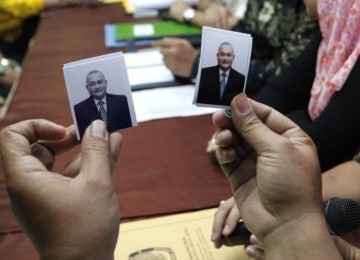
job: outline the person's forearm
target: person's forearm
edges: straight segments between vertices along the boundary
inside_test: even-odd
[[[209,5],[215,1],[213,0],[200,0],[197,6],[197,9],[203,11],[208,7],[211,6]]]
[[[53,247],[55,248],[49,248],[40,252],[39,252],[41,260],[63,260],[78,259],[95,260],[99,259],[108,260],[114,260],[114,255],[115,245],[107,245],[104,241],[105,246],[90,246],[87,248],[80,248],[80,246],[77,248],[75,244],[73,248],[69,247],[64,248],[64,247],[59,248]]]
[[[322,192],[324,201],[335,197],[340,198],[350,198],[360,203],[359,184],[360,186],[360,163],[354,160],[344,163],[339,165],[327,171],[322,174],[322,184],[323,188]]]
[[[312,214],[300,220],[293,220],[282,225],[265,237],[263,244],[267,260],[288,259],[342,259],[328,231],[325,219],[325,217],[320,214]]]

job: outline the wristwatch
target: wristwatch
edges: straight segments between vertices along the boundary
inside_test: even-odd
[[[193,19],[195,15],[195,10],[193,8],[190,8],[186,9],[183,13],[183,19],[185,23],[191,23],[191,22]]]
[[[7,68],[10,66],[16,74],[17,75],[19,75],[21,71],[21,67],[19,63],[14,60],[5,58],[1,58],[0,61],[0,76],[5,76],[6,72],[7,72]]]
[[[1,59],[0,60],[0,76],[4,76],[6,73],[7,67],[9,64],[8,60],[4,58],[3,58]]]

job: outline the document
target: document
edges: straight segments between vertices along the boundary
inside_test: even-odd
[[[199,107],[192,104],[195,88],[193,85],[183,85],[185,86],[180,86],[151,89],[147,90],[133,91],[132,95],[134,103],[135,111],[138,122],[142,122],[156,119],[160,119],[176,117],[181,117],[194,116],[206,114],[211,114],[220,109],[217,108]]]
[[[223,247],[219,249],[215,249],[210,239],[212,228],[212,224],[213,218],[216,208],[186,213],[178,214],[162,217],[125,223],[120,224],[120,232],[114,254],[116,260],[154,259],[158,260],[162,259],[167,260],[236,260],[240,259],[245,260],[251,259],[246,254],[243,246]]]
[[[145,49],[145,50],[132,53],[128,53],[124,54],[125,61],[127,69],[130,85],[133,90],[152,88],[159,86],[173,86],[176,82],[175,78],[171,71],[166,67],[163,61],[163,57],[158,48]]]

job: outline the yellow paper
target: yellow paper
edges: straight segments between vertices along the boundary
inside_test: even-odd
[[[131,2],[132,1],[126,0],[122,0],[122,4],[124,8],[126,13],[128,14],[132,14],[134,11],[134,7]]]
[[[114,255],[116,260],[138,260],[142,259],[151,260],[226,260],[250,259],[246,254],[243,246],[223,247],[219,249],[215,249],[212,242],[210,240],[213,218],[216,208],[162,217],[120,224],[120,233]]]

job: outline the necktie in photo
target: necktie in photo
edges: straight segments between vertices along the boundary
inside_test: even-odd
[[[220,84],[220,98],[222,98],[224,93],[225,87],[225,82],[226,74],[224,71],[221,75]]]
[[[105,123],[107,126],[107,115],[106,111],[104,107],[104,103],[103,101],[99,101],[98,103],[99,109],[100,114],[102,119]]]

